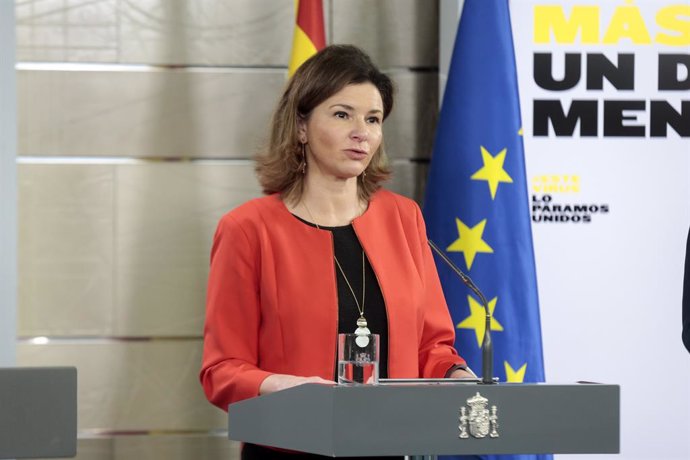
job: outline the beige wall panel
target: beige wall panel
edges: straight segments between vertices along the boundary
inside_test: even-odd
[[[87,438],[83,439],[77,438],[77,453],[76,457],[72,457],[76,460],[115,460],[115,440],[112,438]]]
[[[141,460],[184,460],[201,459],[216,460],[240,460],[240,443],[230,441],[224,436],[208,436],[192,435],[186,436],[174,435],[155,435],[153,436],[123,436],[115,438],[115,451],[114,460],[130,460],[134,459]]]
[[[20,164],[18,172],[19,184],[19,285],[18,334],[22,336],[70,334],[75,335],[100,335],[109,333],[113,303],[114,193],[114,169],[107,165],[72,165]]]
[[[155,341],[140,341],[122,342],[93,340],[54,342],[44,345],[36,345],[23,342],[17,346],[17,361],[19,366],[76,366],[78,370],[78,429],[83,430],[144,431],[167,430],[201,430],[224,429],[227,425],[225,413],[206,401],[198,379],[202,344],[201,340]]]
[[[331,0],[333,43],[350,43],[364,48],[379,66],[385,69],[393,67],[438,67],[438,0]]]
[[[87,439],[77,439],[77,455],[74,460],[115,460],[114,449],[115,451],[115,440],[112,438],[91,438]]]
[[[17,61],[44,61],[160,64],[165,65],[286,66],[290,51],[294,20],[293,0],[235,0],[229,1],[207,0],[90,0],[25,0],[17,2],[16,11],[18,30]]]
[[[292,0],[235,0],[229,1],[207,0],[146,0],[134,2],[121,2],[120,29],[121,62],[130,62],[160,64],[188,64],[260,66],[286,66],[289,58],[294,22],[294,5]]]
[[[259,71],[179,70],[141,71],[85,71],[21,70],[18,74],[18,121],[19,129],[18,150],[20,155],[72,156],[180,157],[248,157],[265,138],[270,117],[285,80],[285,72],[281,70]]]
[[[254,175],[252,162],[241,162],[209,164],[187,163],[153,163],[117,166],[117,216],[116,321],[115,334],[123,336],[201,336],[203,327],[206,284],[212,238],[218,221],[223,214],[245,201],[260,194],[260,189]]]
[[[226,436],[161,434],[157,433],[153,435],[121,435],[110,437],[81,438],[77,440],[77,455],[74,460],[217,460],[240,460],[240,443],[228,440]]]
[[[19,74],[19,151],[21,155],[73,156],[182,157],[223,157],[248,158],[265,140],[271,114],[285,82],[283,71],[250,72],[238,71],[157,71],[145,72],[129,71],[115,72],[93,71],[84,72],[21,70]],[[431,149],[438,107],[437,79],[434,73],[400,71],[392,74],[398,89],[395,107],[385,126],[387,149],[392,158],[428,157]]]
[[[438,112],[438,75],[431,72],[409,72],[401,71],[391,73],[390,77],[394,80],[397,89],[394,108],[384,125],[384,133],[387,153],[392,159],[409,158],[428,158],[431,154]]]
[[[72,0],[24,0],[16,2],[17,36],[17,61],[100,62],[116,62],[118,54],[117,0],[98,0],[94,1]]]

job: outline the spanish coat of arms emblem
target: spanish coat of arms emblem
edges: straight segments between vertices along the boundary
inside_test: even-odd
[[[498,423],[497,408],[494,404],[489,411],[488,404],[488,399],[482,396],[477,392],[475,396],[468,398],[466,402],[468,407],[464,406],[460,407],[459,426],[459,438],[469,438],[470,433],[474,438],[484,438],[488,435],[491,439],[499,437],[498,428]]]

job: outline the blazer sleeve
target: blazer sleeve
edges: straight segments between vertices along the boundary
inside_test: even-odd
[[[419,350],[420,376],[424,378],[444,378],[448,370],[457,365],[466,366],[465,360],[459,356],[454,347],[455,337],[455,329],[445,299],[427,237],[425,224],[419,208],[415,202],[416,221],[423,267],[425,308],[423,330]]]
[[[209,401],[226,411],[230,403],[257,396],[262,382],[270,373],[258,369],[258,348],[261,317],[259,286],[259,251],[256,236],[246,232],[230,212],[222,218],[217,228],[213,241],[208,286],[202,362],[200,378],[205,394]]]

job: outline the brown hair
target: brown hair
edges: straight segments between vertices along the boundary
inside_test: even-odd
[[[371,83],[378,89],[383,103],[384,121],[393,108],[393,99],[394,87],[392,81],[374,65],[368,55],[358,48],[350,45],[332,45],[323,49],[302,64],[288,83],[275,111],[272,119],[269,143],[265,150],[257,155],[256,172],[264,193],[281,193],[285,199],[294,202],[299,200],[303,192],[304,175],[300,169],[303,157],[302,147],[298,138],[298,121],[307,119],[315,107],[348,85],[354,84]],[[380,183],[389,178],[391,173],[382,142],[364,173],[358,177],[358,190],[360,198],[367,200],[380,188]]]

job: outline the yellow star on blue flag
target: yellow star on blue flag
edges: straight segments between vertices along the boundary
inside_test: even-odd
[[[527,363],[526,363],[521,366],[515,371],[510,364],[506,360],[504,363],[507,379],[506,377],[506,381],[510,383],[523,383],[525,374],[526,373]]]
[[[470,269],[477,253],[492,253],[493,249],[482,239],[482,237],[486,224],[486,218],[471,228],[464,223],[460,219],[456,218],[456,222],[458,233],[458,238],[445,249],[450,252],[462,252],[468,270]]]
[[[491,194],[492,200],[495,198],[499,183],[513,183],[513,181],[509,174],[505,171],[504,166],[507,149],[502,149],[496,156],[492,156],[490,152],[485,147],[481,146],[480,148],[483,162],[483,167],[474,173],[470,178],[474,180],[486,180]]]
[[[469,329],[474,330],[477,340],[477,346],[480,347],[484,338],[486,327],[486,314],[483,306],[473,297],[468,295],[468,303],[470,310],[470,315],[461,321],[456,327],[459,329]],[[494,314],[498,298],[495,297],[487,302],[491,314],[490,327],[490,331],[504,331],[503,327],[496,319]]]

